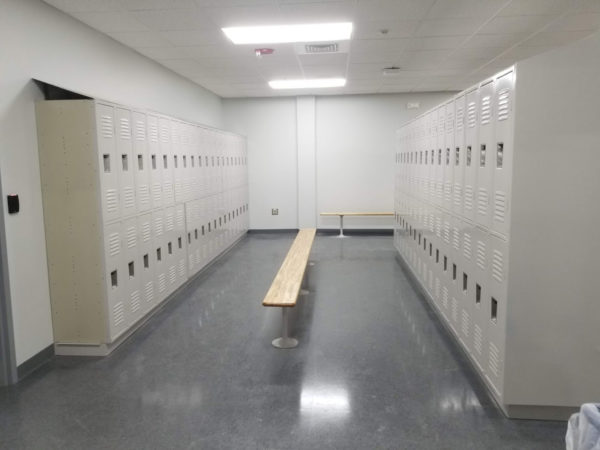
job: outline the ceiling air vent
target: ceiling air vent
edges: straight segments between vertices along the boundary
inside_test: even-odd
[[[305,54],[326,53],[334,53],[338,52],[339,48],[338,43],[329,43],[325,44],[305,44]]]
[[[382,72],[383,76],[395,76],[400,74],[401,72],[401,68],[396,66],[390,66],[392,67],[387,67],[383,69],[382,68]]]

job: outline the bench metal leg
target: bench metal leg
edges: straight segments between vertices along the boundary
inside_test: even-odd
[[[340,231],[339,235],[335,236],[338,238],[343,238],[347,237],[343,232],[343,222],[344,216],[342,215],[340,215]]]
[[[285,349],[297,347],[299,341],[288,336],[288,307],[282,307],[282,336],[273,340],[272,345],[277,348]]]

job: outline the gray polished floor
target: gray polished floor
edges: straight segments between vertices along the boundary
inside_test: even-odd
[[[294,236],[287,234],[251,234],[169,303],[117,351],[105,359],[56,358],[54,362],[14,387],[0,389],[0,449],[349,449],[564,449],[565,422],[508,421],[497,409],[459,350],[455,347],[427,304],[414,290],[395,258],[391,237],[354,237],[342,240],[324,236],[317,237],[313,248],[309,282],[311,292],[294,311],[292,332],[301,342],[295,350],[277,350],[270,345],[280,326],[280,310],[263,308],[260,304]]]

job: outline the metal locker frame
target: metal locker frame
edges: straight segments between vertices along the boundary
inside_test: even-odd
[[[153,217],[151,211],[137,217],[137,221],[139,248],[138,259],[142,286],[143,298],[143,311],[148,312],[158,303],[155,272],[155,250],[153,232]]]
[[[144,112],[134,110],[132,113],[133,135],[133,149],[134,161],[131,162],[134,165],[137,206],[137,213],[139,214],[152,210],[151,179],[151,164],[148,143],[147,120]]]
[[[115,133],[115,110],[113,106],[98,102],[95,106],[96,130],[97,147],[100,187],[102,202],[102,216],[105,222],[117,220],[121,217],[121,209],[119,191],[118,166],[120,162],[117,158],[116,140]]]
[[[173,161],[172,141],[171,132],[171,119],[159,115],[158,121],[159,129],[159,145],[161,157],[162,181],[162,204],[164,208],[172,205],[175,203],[175,189],[174,184]]]
[[[494,77],[481,83],[479,90],[478,111],[478,143],[476,155],[477,178],[475,204],[476,202],[475,212],[476,221],[479,225],[489,228],[491,224],[491,197],[493,192],[492,185],[493,170],[492,166],[494,151],[494,121],[495,113],[494,108],[495,82]]]
[[[132,122],[131,111],[126,108],[117,106],[115,109],[115,116],[116,146],[121,214],[122,218],[134,216],[137,212],[136,190],[135,183],[135,169],[132,136]]]

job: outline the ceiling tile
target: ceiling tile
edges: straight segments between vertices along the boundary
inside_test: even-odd
[[[507,48],[520,42],[527,37],[527,33],[514,33],[512,34],[476,34],[470,37],[467,41],[463,43],[462,47],[469,48],[501,48],[499,47]]]
[[[531,34],[556,19],[556,16],[544,15],[538,15],[534,16],[522,16],[496,17],[482,27],[478,32],[478,34],[511,34],[526,33]]]
[[[181,9],[191,9],[196,8],[196,2],[193,0],[120,0],[120,1],[124,8],[131,11],[144,10],[158,10]]]
[[[149,58],[154,59],[159,61],[163,61],[177,59],[187,59],[190,57],[187,53],[184,48],[179,48],[171,46],[166,46],[164,47],[146,47],[136,48],[136,51]]]
[[[552,32],[541,32],[523,42],[521,45],[522,47],[537,46],[542,46],[546,47],[550,46],[555,47],[561,46],[583,38],[594,32],[589,30],[587,31]]]
[[[138,21],[127,12],[75,12],[71,14],[76,18],[90,26],[102,30],[104,33],[115,32],[147,31],[149,29]]]
[[[443,0],[435,3],[428,12],[426,18],[431,19],[458,18],[488,18],[493,16],[505,6],[509,4],[511,0]]]
[[[245,6],[229,7],[209,8],[203,11],[203,15],[210,19],[217,27],[244,26],[269,25],[273,25],[282,23],[283,17],[276,4],[267,4],[263,5]]]
[[[122,11],[123,9],[119,0],[43,0],[47,3],[61,10],[69,13],[78,12],[109,12]]]
[[[468,35],[461,35],[459,36],[429,37],[417,37],[410,39],[406,46],[407,50],[440,50],[453,49],[459,46],[468,39]]]
[[[334,2],[316,2],[294,3],[281,3],[279,6],[283,20],[287,23],[305,23],[318,22],[322,23],[333,22],[353,21],[355,17],[355,1],[338,1]]]
[[[575,31],[596,30],[600,29],[600,13],[582,13],[578,14],[568,14],[552,24],[544,30],[549,32],[562,31]]]
[[[126,32],[108,33],[112,38],[126,45],[137,49],[151,47],[171,47],[170,43],[158,33],[153,31],[141,31],[139,32]]]
[[[412,36],[419,23],[417,20],[408,21],[390,20],[377,20],[373,21],[369,20],[363,20],[360,18],[354,22],[353,39],[378,39],[401,38],[406,38]],[[387,30],[387,33],[382,33],[381,30]]]
[[[467,47],[463,47],[455,50],[451,53],[450,58],[463,60],[468,59],[485,59],[489,60],[492,59],[507,49],[501,47],[471,48]]]
[[[322,54],[302,55],[298,55],[299,61],[303,66],[310,65],[333,65],[346,64],[347,60],[347,54],[343,53],[336,53],[332,54]]]
[[[207,19],[206,15],[195,9],[191,10],[185,9],[174,9],[172,10],[156,10],[134,11],[129,13],[136,19],[151,29],[160,31],[181,30],[201,30],[215,26]]]
[[[428,36],[454,36],[469,35],[473,33],[484,23],[484,19],[476,19],[458,18],[456,19],[435,19],[422,21],[416,31],[415,36],[423,37]]]
[[[357,13],[358,17],[367,17],[371,20],[387,20],[391,17],[402,20],[419,20],[423,19],[430,8],[435,2],[435,0],[358,0],[357,9]]]
[[[305,65],[303,68],[305,78],[329,78],[346,77],[346,64],[341,64],[339,65]]]
[[[221,30],[217,27],[208,27],[210,28],[199,30],[182,30],[161,32],[161,35],[175,46],[188,46],[216,44],[222,45],[228,43],[230,43]]]
[[[553,15],[557,15],[562,13],[568,9],[576,6],[577,1],[571,0],[512,0],[498,15],[505,16],[538,15],[543,15],[548,14]]]
[[[376,53],[397,54],[402,52],[406,47],[409,41],[408,39],[362,39],[360,40],[353,40],[351,46],[351,53],[353,54],[357,52],[362,53],[368,52],[369,53]]]

